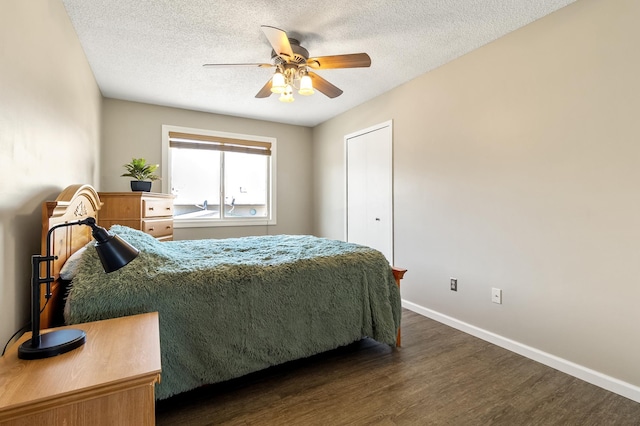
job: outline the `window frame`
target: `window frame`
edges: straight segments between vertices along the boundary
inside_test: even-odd
[[[277,147],[277,139],[272,137],[232,133],[171,125],[162,125],[162,193],[171,194],[171,153],[169,139],[169,132],[184,133],[230,139],[236,139],[259,142],[267,142],[271,144],[271,153],[268,168],[268,185],[267,192],[268,212],[267,217],[240,217],[226,218],[222,215],[218,218],[191,218],[183,219],[174,217],[174,228],[212,227],[243,226],[255,226],[276,225],[276,199],[277,185],[276,181]],[[225,185],[223,180],[221,186]]]

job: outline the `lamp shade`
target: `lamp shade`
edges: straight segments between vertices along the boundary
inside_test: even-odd
[[[285,90],[286,85],[284,76],[280,71],[276,71],[273,76],[272,79],[271,92],[279,94],[283,93]]]
[[[116,235],[108,235],[107,239],[103,241],[99,241],[94,245],[106,273],[110,273],[119,269],[126,265],[138,256],[139,251],[118,236]],[[104,228],[99,228],[106,232]]]
[[[300,85],[299,94],[306,96],[313,95],[314,91],[311,77],[308,75],[303,75],[300,81]]]
[[[119,269],[126,265],[138,256],[139,252],[137,249],[116,235],[111,234],[105,229],[95,224],[95,219],[89,218],[87,221],[92,230],[92,235],[96,242],[95,247],[104,269],[106,273],[110,273]]]
[[[293,102],[295,100],[293,97],[293,89],[291,85],[287,85],[284,91],[279,98],[280,101],[287,103]]]

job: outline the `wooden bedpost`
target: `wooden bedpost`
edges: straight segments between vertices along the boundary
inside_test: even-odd
[[[393,266],[392,265],[392,270],[395,280],[396,284],[400,289],[400,282],[407,270],[407,269],[400,268]],[[396,344],[399,348],[401,345],[401,330],[399,327],[397,334]]]

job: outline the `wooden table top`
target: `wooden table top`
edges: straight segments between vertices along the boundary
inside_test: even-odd
[[[161,369],[158,312],[149,313],[63,327],[80,329],[86,332],[86,343],[80,347],[64,354],[48,358],[35,360],[23,360],[18,358],[17,351],[20,344],[29,338],[31,333],[27,333],[7,350],[4,356],[0,358],[0,420],[4,411],[12,411],[24,406],[43,405],[83,395],[98,394],[121,388],[125,382],[128,386],[137,381],[148,384],[150,377],[158,379]]]

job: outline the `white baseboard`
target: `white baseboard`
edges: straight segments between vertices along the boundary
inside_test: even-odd
[[[597,386],[640,403],[640,387],[628,383],[580,365],[496,334],[408,301],[402,300],[403,307],[424,316],[452,327],[533,360]]]

